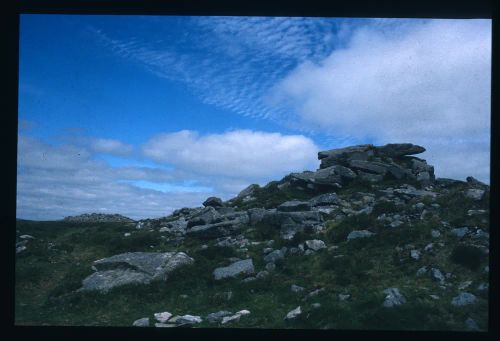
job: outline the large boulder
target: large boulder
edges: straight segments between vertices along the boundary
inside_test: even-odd
[[[280,234],[281,238],[288,240],[292,239],[296,233],[304,231],[305,228],[311,228],[321,223],[322,219],[320,213],[317,211],[289,212],[281,212],[268,210],[261,221],[264,223],[276,228],[280,229]]]
[[[187,228],[190,228],[194,226],[210,224],[221,218],[221,214],[213,207],[209,206],[207,207],[206,207],[200,212],[191,217],[191,218],[188,223]]]
[[[373,156],[373,152],[374,146],[371,144],[366,144],[364,145],[359,145],[342,148],[338,149],[334,149],[325,151],[320,151],[318,154],[318,158],[321,162],[320,168],[323,169],[334,165],[343,163],[346,160],[367,160],[371,156]]]
[[[82,281],[82,287],[78,290],[83,291],[97,290],[106,292],[115,287],[130,284],[148,284],[152,281],[159,280],[167,280],[169,274],[177,268],[191,264],[195,261],[184,252],[149,253],[147,252],[132,252],[115,255],[111,257],[98,260],[93,263],[93,268],[97,271]]]
[[[235,277],[241,274],[251,274],[255,273],[255,271],[252,259],[247,259],[239,261],[230,264],[229,266],[217,268],[213,271],[213,275],[215,280],[219,280],[230,277]]]
[[[221,199],[217,197],[209,197],[203,202],[203,206],[208,207],[220,207],[224,206],[224,205]]]

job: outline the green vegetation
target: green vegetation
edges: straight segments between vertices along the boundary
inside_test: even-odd
[[[450,260],[455,263],[461,265],[474,271],[478,269],[482,262],[486,258],[482,251],[478,248],[473,246],[467,245],[457,245],[453,250],[450,257]]]

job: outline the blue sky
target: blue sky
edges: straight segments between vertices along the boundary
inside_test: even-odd
[[[413,142],[428,148],[422,156],[435,166],[437,176],[464,179],[468,174],[489,182],[489,148],[491,41],[491,20],[438,20],[318,18],[37,15],[22,15],[21,20],[19,82],[19,127],[17,217],[32,219],[56,219],[86,212],[115,212],[138,218],[164,216],[176,208],[200,205],[206,197],[214,195],[229,199],[251,183],[264,184],[294,171],[313,170],[318,166],[316,151],[361,143]]]

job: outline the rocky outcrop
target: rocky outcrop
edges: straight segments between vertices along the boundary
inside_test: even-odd
[[[82,223],[87,222],[134,222],[134,220],[119,214],[113,214],[91,213],[82,214],[77,216],[68,216],[63,219],[63,221],[68,222],[78,222]]]
[[[182,252],[150,253],[145,252],[132,252],[128,253],[120,254],[111,257],[98,260],[93,263],[93,268],[96,272],[86,278],[82,282],[82,287],[78,290],[83,291],[97,290],[106,292],[115,287],[130,284],[148,284],[153,281],[160,280],[166,281],[171,272],[183,266],[191,264],[195,261],[186,254]]]
[[[340,188],[356,178],[372,182],[379,182],[385,179],[395,179],[400,180],[409,179],[418,181],[425,185],[435,182],[434,168],[427,164],[425,160],[410,156],[424,152],[426,148],[408,143],[390,144],[378,147],[370,144],[360,145],[318,152],[318,158],[321,162],[319,169],[315,172],[307,171],[300,173],[292,173],[281,181],[287,182],[293,187],[304,190],[325,191]]]

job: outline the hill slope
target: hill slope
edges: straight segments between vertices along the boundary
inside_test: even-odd
[[[139,318],[147,318],[153,327],[155,313],[168,312],[173,316],[159,326],[290,328],[442,330],[486,330],[488,317],[489,187],[472,178],[462,181],[435,178],[433,167],[412,155],[424,152],[424,148],[409,144],[393,144],[380,147],[365,145],[322,152],[317,155],[322,162],[319,171],[294,173],[263,187],[252,185],[228,202],[209,197],[203,207],[179,209],[166,217],[135,222],[41,222],[17,221],[18,233],[16,271],[16,324],[41,325],[102,325],[129,326]],[[194,261],[173,261],[181,252]]]

